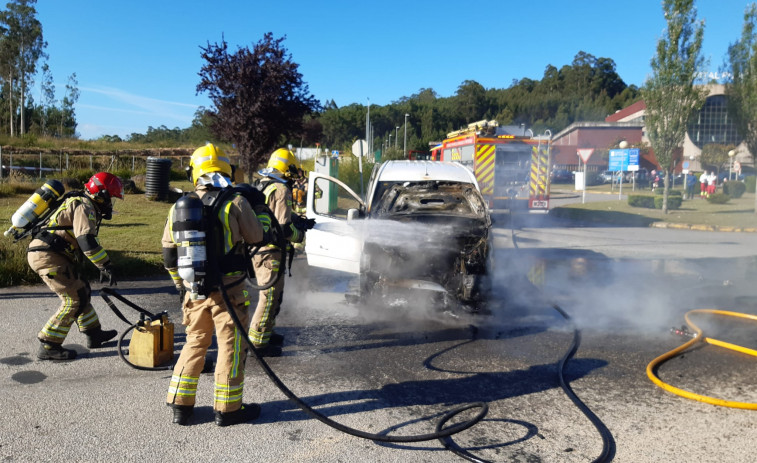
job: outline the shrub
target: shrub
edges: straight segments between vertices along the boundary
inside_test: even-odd
[[[681,196],[682,198],[682,190],[673,189],[669,189],[668,194],[669,198],[671,196]],[[659,193],[662,194],[662,192]]]
[[[728,181],[723,183],[723,193],[733,198],[739,198],[743,195],[746,190],[746,186],[744,182],[738,181]]]
[[[707,201],[713,204],[724,204],[728,202],[731,198],[729,195],[722,193],[715,193],[707,197]]]
[[[679,193],[679,195],[668,195],[667,206],[668,210],[674,210],[679,209],[682,203],[682,197]],[[660,196],[655,196],[654,201],[654,207],[657,209],[662,209],[663,201],[663,195],[658,195]]]
[[[746,177],[744,182],[745,186],[745,190],[751,192],[755,192],[755,189],[757,181],[757,177],[753,175]]]
[[[650,209],[655,207],[655,202],[653,196],[645,195],[628,195],[628,202],[629,206],[634,207],[650,208]]]

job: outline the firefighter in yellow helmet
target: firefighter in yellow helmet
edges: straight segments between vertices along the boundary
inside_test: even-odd
[[[291,244],[302,242],[306,231],[314,226],[315,221],[301,218],[293,212],[293,202],[292,187],[299,174],[299,164],[293,153],[289,149],[281,148],[272,152],[267,167],[258,172],[264,177],[261,183],[261,188],[266,199],[266,203],[281,226],[287,241],[288,253],[292,253]],[[280,355],[283,342],[283,335],[274,332],[275,319],[279,312],[283,298],[284,278],[282,277],[269,289],[259,291],[259,298],[249,329],[249,336],[260,355],[273,357]],[[280,271],[284,271],[285,262],[280,262],[281,250],[272,243],[257,252],[253,258],[253,268],[259,285],[266,285]]]
[[[198,383],[214,333],[217,339],[218,349],[215,371],[214,406],[216,425],[224,426],[247,422],[260,416],[260,406],[254,403],[246,404],[242,403],[246,354],[244,334],[239,332],[226,308],[220,288],[221,284],[225,287],[236,314],[245,327],[249,324],[250,284],[246,270],[248,263],[244,253],[245,244],[263,244],[267,236],[248,200],[239,194],[223,191],[232,186],[232,170],[229,159],[221,149],[210,143],[193,152],[188,173],[196,191],[181,198],[170,209],[162,239],[164,265],[182,296],[183,323],[186,327],[186,342],[173,370],[166,401],[173,408],[173,424],[188,425],[193,414]],[[197,236],[203,237],[193,244],[205,246],[203,254],[195,249],[191,251],[186,250]],[[196,230],[200,222],[205,223],[204,230]]]

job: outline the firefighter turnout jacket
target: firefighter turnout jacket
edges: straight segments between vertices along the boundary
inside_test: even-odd
[[[98,269],[102,270],[110,264],[110,259],[106,251],[99,242],[98,237],[100,219],[98,216],[98,212],[91,199],[83,195],[68,198],[51,216],[42,230],[34,236],[29,246],[29,252],[55,252],[65,256],[73,262],[80,261],[82,255],[92,262]]]

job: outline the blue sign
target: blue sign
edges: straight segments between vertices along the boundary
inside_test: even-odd
[[[624,171],[628,170],[629,156],[628,149],[613,149],[609,151],[609,163],[608,170],[615,171]]]
[[[634,171],[639,169],[639,148],[633,148],[631,149],[613,149],[609,150],[609,163],[608,170],[615,171]]]

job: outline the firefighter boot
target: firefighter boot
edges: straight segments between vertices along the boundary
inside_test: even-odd
[[[182,426],[187,426],[193,414],[193,405],[180,405],[170,404],[173,410],[173,423],[178,424]]]
[[[41,342],[37,355],[40,360],[72,360],[76,358],[77,353],[75,350],[62,348],[62,344],[59,344],[42,341]]]
[[[261,357],[280,357],[282,354],[282,350],[281,346],[273,345],[269,343],[265,345],[257,345],[253,344],[257,353]]]
[[[247,422],[255,419],[260,415],[261,409],[260,405],[255,403],[251,403],[249,404],[245,404],[238,410],[231,412],[225,412],[227,413],[216,411],[215,414],[215,423],[219,426],[228,426]]]
[[[117,330],[102,330],[101,327],[99,327],[83,332],[87,337],[87,348],[98,348],[103,347],[102,344],[114,338],[117,334]]]

